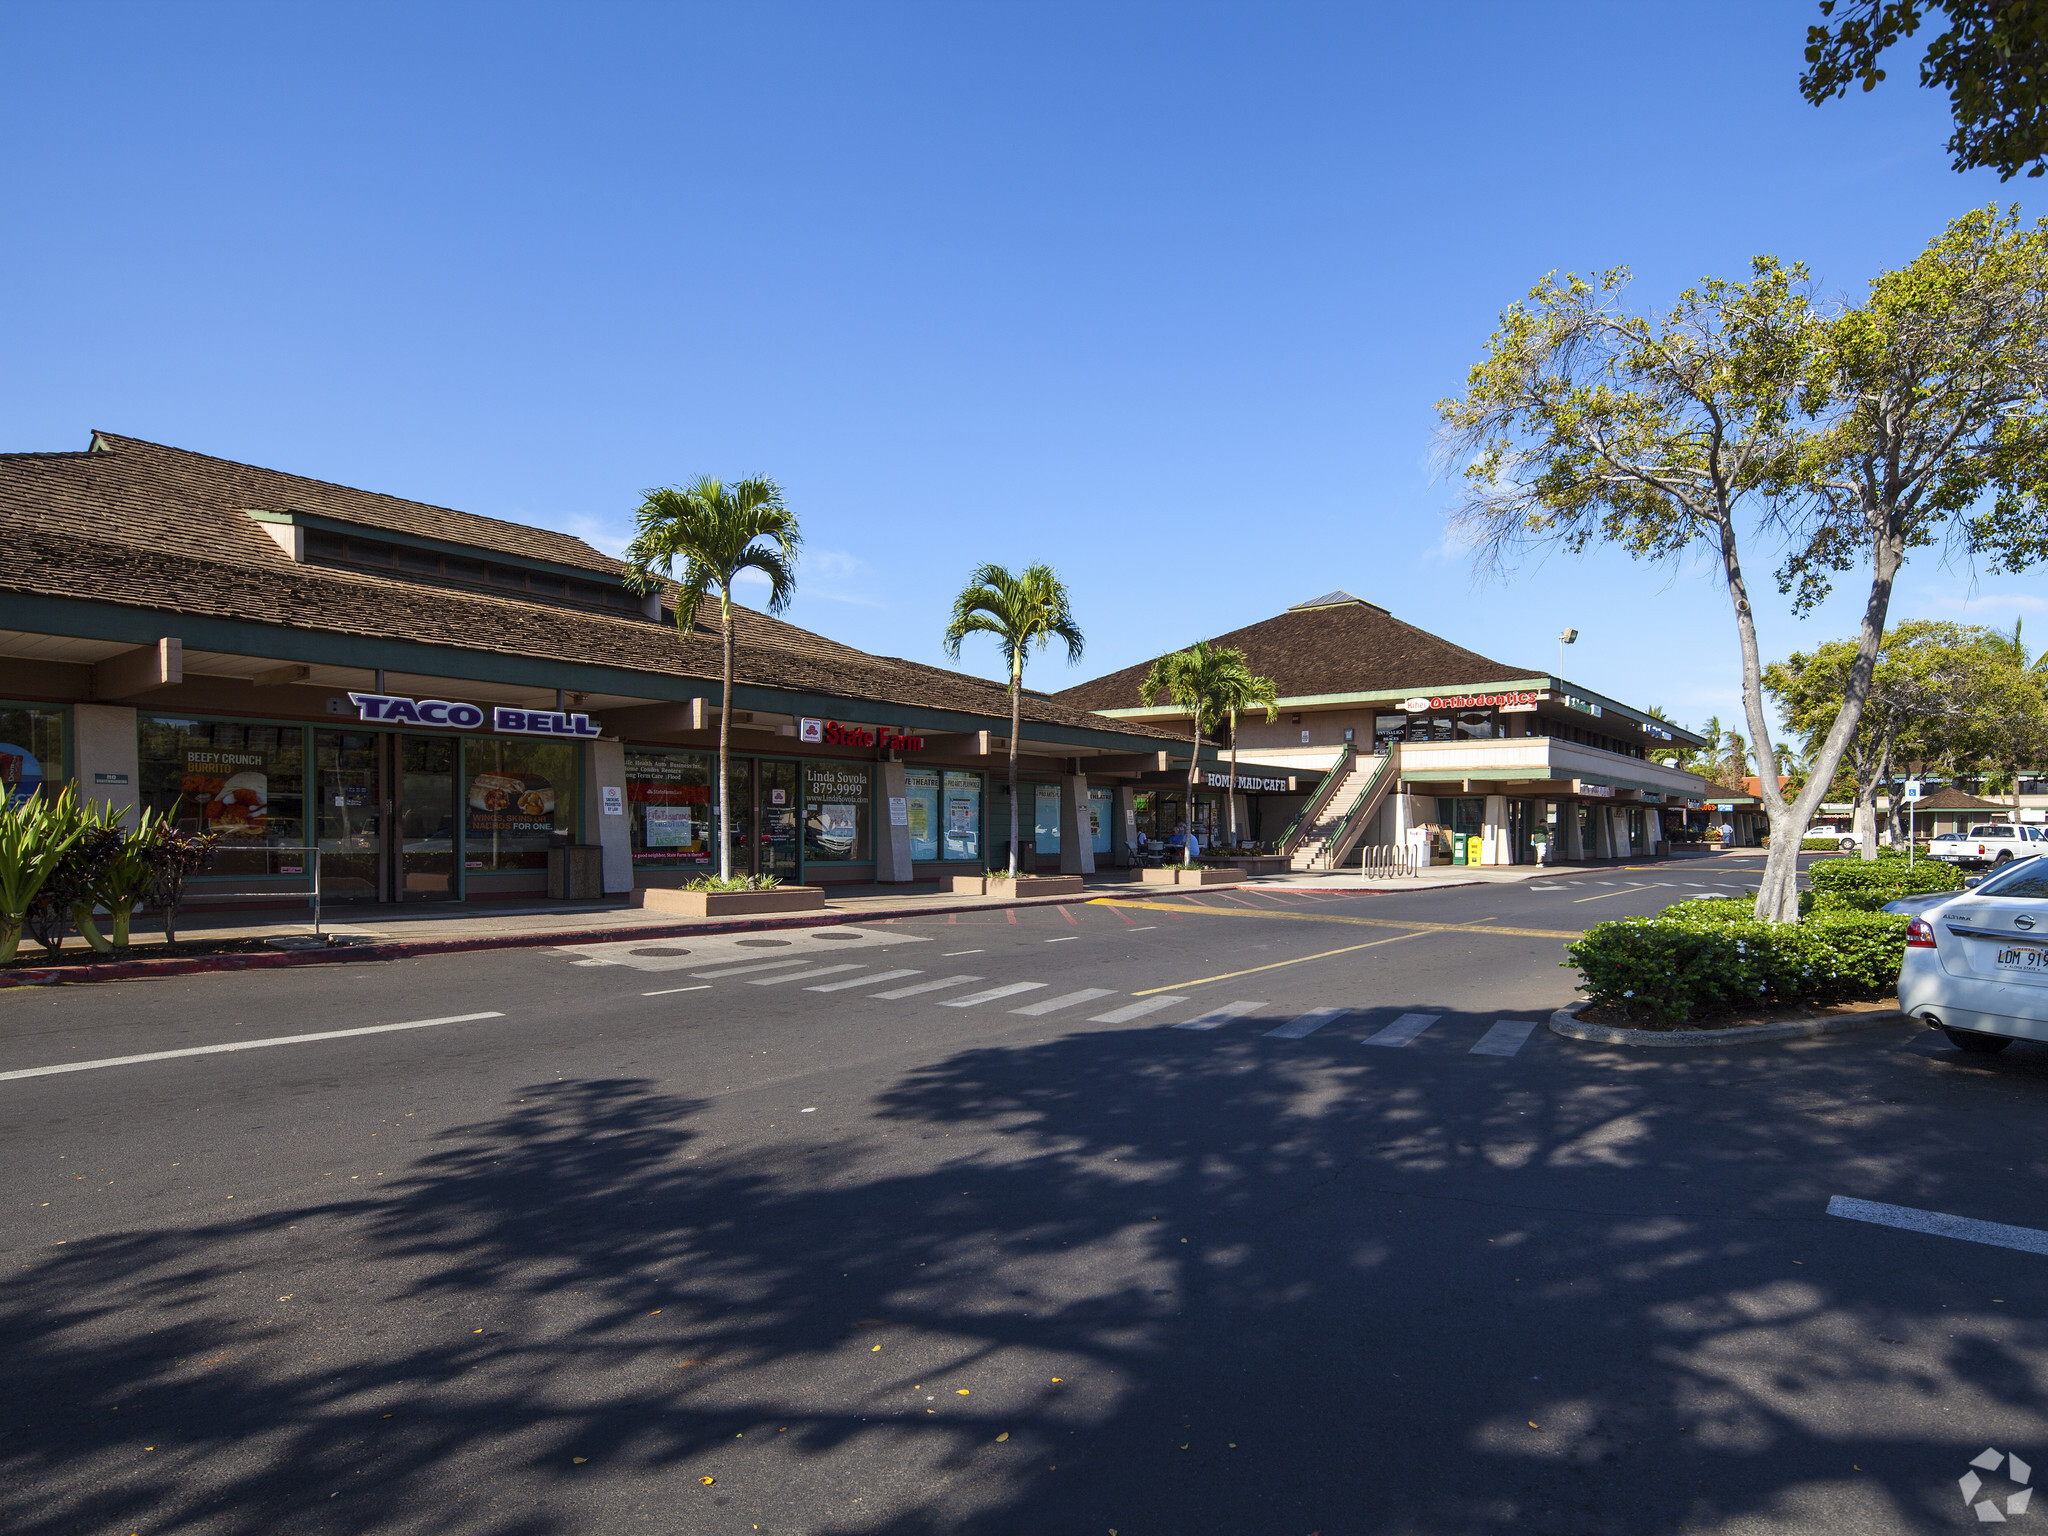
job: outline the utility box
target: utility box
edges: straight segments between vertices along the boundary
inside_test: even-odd
[[[558,901],[597,900],[603,897],[602,847],[594,844],[572,844],[548,849],[547,890],[549,899]]]

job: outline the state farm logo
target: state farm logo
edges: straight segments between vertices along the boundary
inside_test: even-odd
[[[1988,1448],[1969,1463],[1972,1469],[1958,1481],[1966,1507],[1972,1509],[1980,1523],[2005,1523],[2009,1517],[2027,1512],[2031,1497],[2031,1467],[2016,1455],[2001,1453],[1994,1448]],[[2006,1468],[2005,1482],[2019,1487],[2005,1497],[2003,1511],[1993,1498],[1978,1498],[1988,1487],[1981,1473],[1997,1474],[2002,1463]]]

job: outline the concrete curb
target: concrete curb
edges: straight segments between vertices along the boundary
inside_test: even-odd
[[[136,960],[0,971],[0,988],[121,980],[310,965],[386,961],[433,955],[528,947],[558,947],[638,940],[654,941],[702,935],[875,923],[900,918],[1059,905],[1126,898],[1098,893],[1024,899],[969,908],[955,905],[908,907],[870,915],[827,911],[777,918],[701,920],[607,928],[349,944],[316,951],[287,950],[210,956]]]
[[[1900,1010],[1888,1010],[1838,1018],[1746,1026],[1715,1030],[1651,1031],[1579,1022],[1577,1014],[1592,1004],[1582,1000],[1552,1013],[1548,1028],[1560,1036],[1595,1043],[1630,1046],[1675,1047],[1700,1047],[1814,1037],[1907,1022],[1907,1016]]]

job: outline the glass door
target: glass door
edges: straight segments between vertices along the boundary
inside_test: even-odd
[[[761,761],[757,764],[759,787],[759,840],[757,872],[791,885],[799,881],[800,827],[799,764],[788,761]]]
[[[451,737],[391,736],[398,759],[398,798],[395,822],[399,901],[455,899],[458,893],[456,850],[455,785],[457,742]]]
[[[314,734],[315,770],[314,836],[321,851],[323,901],[380,901],[386,885],[380,827],[382,757],[380,733],[316,730]]]

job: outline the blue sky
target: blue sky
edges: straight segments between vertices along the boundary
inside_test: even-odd
[[[951,595],[979,561],[1055,564],[1090,641],[1082,668],[1035,662],[1036,685],[1062,687],[1341,586],[1507,664],[1552,667],[1560,626],[1580,628],[1571,677],[1690,722],[1739,708],[1735,633],[1715,574],[1557,557],[1500,585],[1479,584],[1443,532],[1452,487],[1431,475],[1433,402],[1458,389],[1500,310],[1550,269],[1631,265],[1646,301],[1773,250],[1851,293],[1972,205],[2039,198],[2038,185],[1947,169],[1945,101],[1914,86],[1908,58],[1875,94],[1815,110],[1795,88],[1810,2],[1744,5],[646,5],[15,5],[0,13],[10,86],[0,97],[0,450],[82,447],[94,427],[577,533],[616,550],[643,488],[708,473],[778,477],[809,538],[795,620],[872,651],[935,661]],[[2005,623],[2043,609],[2039,579],[1973,580],[1922,555],[1901,583],[1893,614]],[[1855,591],[1803,622],[1766,603],[1768,655],[1853,630]],[[972,641],[965,665],[1001,671]]]

